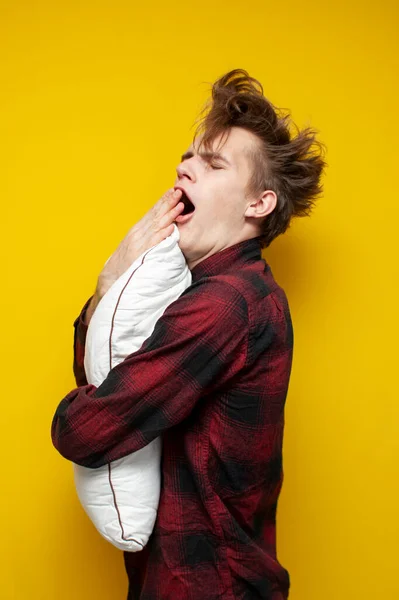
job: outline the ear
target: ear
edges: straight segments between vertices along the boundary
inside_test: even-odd
[[[275,192],[270,190],[265,190],[258,198],[253,200],[247,207],[244,216],[249,217],[257,218],[261,218],[266,216],[272,212],[275,208],[277,203],[277,196]]]

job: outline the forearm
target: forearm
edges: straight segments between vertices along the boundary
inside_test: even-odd
[[[84,366],[85,346],[87,333],[89,324],[98,304],[103,296],[112,284],[110,281],[106,282],[99,278],[95,292],[92,297],[88,299],[74,323],[75,332],[74,335],[74,349],[73,370],[77,387],[89,384],[88,383],[85,372]]]
[[[90,303],[87,308],[83,319],[83,323],[87,326],[88,326],[97,306],[100,301],[102,296],[98,290],[98,288],[95,293],[92,297]]]
[[[196,404],[204,397],[225,386],[247,364],[248,350],[248,312],[246,302],[237,290],[224,282],[210,280],[198,285],[192,286],[174,302],[169,305],[157,322],[153,331],[140,348],[111,369],[100,386],[84,384],[73,390],[61,401],[55,413],[52,425],[53,444],[65,458],[86,467],[96,468],[139,450],[166,431],[186,419]],[[78,320],[77,339],[87,328],[82,322],[81,314]],[[80,341],[80,356],[82,361],[83,347]]]
[[[83,386],[88,384],[85,372],[84,365],[85,347],[88,328],[87,314],[90,305],[93,304],[91,311],[90,319],[95,309],[96,303],[93,296],[87,300],[80,313],[74,322],[74,332],[73,355],[73,371],[77,387]]]

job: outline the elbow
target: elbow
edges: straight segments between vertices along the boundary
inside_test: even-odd
[[[53,445],[62,457],[80,466],[92,469],[97,469],[103,466],[107,463],[103,454],[86,452],[88,450],[83,451],[70,443],[55,441],[53,440]]]
[[[67,433],[64,431],[60,433],[60,423],[54,417],[51,430],[51,436],[53,445],[62,457],[78,465],[92,469],[96,469],[107,464],[105,453],[95,452],[86,445],[83,445],[76,434],[71,431]]]
[[[84,388],[78,388],[73,390],[61,401],[54,414],[51,426],[51,434],[52,442],[57,451],[66,459],[76,464],[90,468],[97,468],[106,464],[106,451],[104,447],[101,431],[101,427],[93,427],[94,418],[90,410],[90,394],[95,391],[96,387],[91,385]],[[87,395],[87,403],[82,402],[82,397],[85,401]],[[78,410],[79,398],[81,406]]]

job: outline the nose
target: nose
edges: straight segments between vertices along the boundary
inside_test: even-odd
[[[191,182],[194,183],[196,180],[194,165],[190,161],[193,159],[186,159],[177,166],[176,170],[177,176],[179,181],[183,179],[187,179]]]

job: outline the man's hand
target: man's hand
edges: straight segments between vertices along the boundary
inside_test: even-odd
[[[174,191],[172,187],[162,197],[144,216],[141,220],[132,227],[117,248],[104,267],[99,276],[95,293],[87,310],[85,320],[87,325],[97,305],[102,297],[112,285],[143,252],[167,238],[173,231],[173,224],[178,215],[184,211],[184,203],[180,201],[183,193],[179,190]]]

